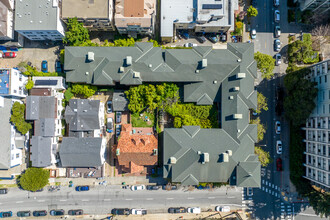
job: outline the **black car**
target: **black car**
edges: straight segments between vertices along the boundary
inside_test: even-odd
[[[116,137],[118,137],[120,135],[121,131],[121,125],[116,125]]]
[[[51,210],[50,213],[51,216],[60,216],[65,214],[64,210],[62,209],[60,210]]]
[[[153,185],[149,185],[145,188],[147,188],[147,190],[159,190],[160,188],[160,186]]]
[[[7,188],[3,188],[1,189],[0,190],[0,194],[7,194],[8,193],[8,189]]]
[[[47,211],[45,210],[38,210],[40,211],[35,211],[33,212],[33,216],[36,217],[47,216]]]
[[[224,33],[220,35],[220,38],[221,42],[226,42],[227,40],[227,35],[228,34]]]
[[[168,209],[168,212],[171,213],[186,213],[187,211],[187,209],[183,207],[175,207],[177,208],[172,207]]]
[[[162,188],[164,190],[177,190],[178,189],[176,185],[163,185]]]
[[[17,217],[27,217],[31,216],[31,212],[29,211],[20,211],[18,212],[17,213]]]
[[[130,214],[130,210],[127,208],[121,208],[123,209],[117,208],[119,209],[113,209],[111,210],[111,214],[116,215],[128,215]]]
[[[107,101],[107,113],[112,113],[112,101]]]
[[[214,34],[208,34],[207,37],[212,43],[217,43],[218,41],[218,39],[216,35]]]
[[[0,212],[0,218],[3,218],[12,217],[12,212],[11,211],[7,211],[5,212]]]
[[[80,210],[69,210],[68,213],[70,215],[83,215],[83,210],[79,209]]]
[[[196,39],[198,42],[202,43],[206,42],[206,38],[203,36],[197,36]]]
[[[116,123],[121,123],[121,120],[122,112],[116,112]]]

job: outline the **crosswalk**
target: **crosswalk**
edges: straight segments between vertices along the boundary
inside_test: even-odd
[[[283,219],[284,220],[284,219],[288,220],[292,220],[293,212],[293,208],[291,204],[284,204],[282,201],[281,203],[281,220]]]
[[[277,198],[280,198],[281,196],[280,191],[281,193],[281,188],[278,186],[266,180],[262,179],[262,183],[261,190],[264,191]]]

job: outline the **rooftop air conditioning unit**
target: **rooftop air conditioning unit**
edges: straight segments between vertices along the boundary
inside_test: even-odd
[[[177,161],[175,157],[170,157],[170,164],[176,164],[176,160]]]
[[[131,56],[127,56],[126,59],[126,65],[128,66],[132,65],[132,57]]]
[[[229,155],[226,153],[222,153],[223,158],[223,162],[229,162]]]
[[[229,96],[229,100],[233,100],[234,98],[234,96]]]
[[[237,76],[238,79],[241,79],[246,77],[246,74],[244,73],[238,73]]]
[[[94,60],[94,52],[88,52],[87,57],[89,62],[95,61]]]
[[[237,91],[236,92],[240,90],[240,87],[236,86],[238,87],[234,87],[233,90],[233,91]]]
[[[202,68],[206,68],[207,66],[207,59],[202,59]]]
[[[124,72],[124,67],[122,66],[119,68],[119,72],[122,73]]]
[[[233,118],[236,119],[242,119],[243,118],[242,114],[233,114]]]

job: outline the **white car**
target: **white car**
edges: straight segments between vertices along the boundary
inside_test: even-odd
[[[251,31],[251,39],[255,39],[256,37],[256,31],[257,30],[253,29]]]
[[[275,65],[278,66],[282,63],[282,61],[281,54],[277,53],[275,56]]]
[[[274,6],[277,7],[280,5],[280,0],[274,0]]]
[[[280,134],[281,132],[281,125],[279,121],[277,121],[276,120],[275,125],[276,134]]]
[[[193,43],[186,43],[185,42],[184,47],[192,47],[199,46],[197,44]]]
[[[280,37],[281,33],[281,31],[280,26],[275,26],[275,37],[278,37],[276,38]]]
[[[230,207],[228,206],[216,206],[215,209],[215,211],[222,212],[230,212]]]
[[[281,140],[277,140],[276,145],[277,154],[282,154],[282,144]]]
[[[139,185],[135,186],[131,186],[131,190],[134,191],[141,190],[145,190],[146,189],[145,185]]]
[[[131,209],[131,214],[134,215],[146,215],[147,214],[147,210],[145,209]]]
[[[188,214],[189,213],[193,213],[197,214],[201,213],[201,208],[199,207],[191,207],[187,209]]]

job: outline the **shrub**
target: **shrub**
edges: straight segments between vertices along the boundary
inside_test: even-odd
[[[251,5],[250,6],[247,10],[247,16],[250,17],[256,17],[258,14],[258,10]]]
[[[18,183],[22,189],[34,192],[41,189],[48,184],[50,175],[49,170],[38,168],[30,167],[32,168],[28,168],[23,174],[22,173],[18,179]]]
[[[64,93],[65,101],[69,102],[68,101],[75,95],[72,93],[72,90],[70,86]]]
[[[237,21],[235,25],[237,27],[235,28],[242,29],[243,27],[243,23],[241,21]]]
[[[33,88],[34,84],[33,80],[29,79],[26,85],[25,86],[26,89],[29,90]]]
[[[257,63],[257,67],[260,71],[262,73],[262,77],[268,79],[269,79],[274,75],[273,71],[275,67],[275,60],[272,56],[265,54],[263,54],[258,51],[258,52],[254,54],[254,59],[255,59]]]
[[[72,87],[71,92],[77,95],[82,95],[86,98],[88,98],[94,95],[97,90],[97,88],[96,86],[88,85],[77,84],[73,84]],[[70,96],[69,93],[68,96]]]
[[[30,76],[57,76],[59,75],[55,72],[49,72],[45,73],[40,71],[36,71],[38,70],[34,67],[32,67],[28,65],[25,66],[26,71],[22,73],[25,75]]]
[[[12,114],[10,118],[10,122],[13,123],[16,128],[20,133],[25,134],[32,128],[31,124],[26,122],[25,119],[25,105],[18,102],[14,102],[12,108]]]
[[[258,142],[262,141],[264,137],[264,135],[266,132],[265,126],[262,124],[261,123],[259,116],[258,118],[255,118],[257,119],[251,121],[251,124],[257,124],[257,130],[258,130],[257,132]]]
[[[255,154],[257,154],[262,166],[265,167],[270,163],[272,162],[272,160],[270,156],[269,152],[264,151],[261,147],[255,147]]]

